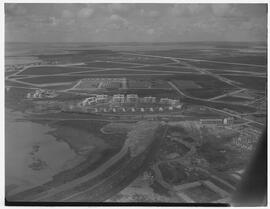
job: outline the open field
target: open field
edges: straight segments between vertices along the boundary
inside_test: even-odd
[[[165,72],[176,73],[180,72],[187,73],[196,73],[197,71],[191,68],[190,68],[183,66],[160,66],[160,65],[158,66],[152,65],[150,66],[137,67],[135,68],[139,70],[150,71],[148,72],[155,71]]]
[[[67,73],[84,72],[90,72],[93,70],[97,70],[93,68],[81,67],[77,66],[71,67],[51,66],[41,66],[39,67],[31,67],[26,69],[18,74],[19,75],[43,75],[58,74]]]
[[[191,80],[178,80],[174,81],[174,85],[175,83],[179,88],[184,90],[185,89],[198,89],[202,88],[202,87],[193,81]]]
[[[221,198],[222,197],[215,192],[211,190],[207,187],[203,185],[201,185],[199,186],[190,188],[185,190],[184,192],[196,202],[201,203],[208,203],[210,202]]]
[[[7,76],[11,76],[13,74],[17,72],[15,71],[5,71],[5,78]]]
[[[194,66],[211,70],[222,70],[227,71],[234,70],[232,71],[253,72],[265,72],[267,71],[267,67],[265,66],[258,66],[240,65],[230,64],[230,62],[226,63],[220,63],[201,61],[196,61],[198,62],[192,61],[186,61],[189,63]]]
[[[197,100],[189,98],[184,98],[183,101],[187,103],[201,105],[210,107],[220,109],[228,109],[241,113],[251,113],[256,111],[256,108],[251,106],[246,106],[238,104],[223,103],[221,102],[207,101]]]
[[[171,89],[171,87],[168,83],[163,81],[164,80],[152,79],[144,79],[146,78],[135,79],[129,78],[127,84],[129,89]]]
[[[149,75],[156,75],[154,74],[163,75],[172,75],[175,73],[173,72],[162,72],[164,71],[156,72],[152,72],[146,71],[142,69],[105,69],[107,70],[103,70],[91,72],[87,72],[72,74],[75,75],[81,75],[90,76],[88,77],[99,75],[103,76],[104,74],[106,77],[107,73],[109,75],[114,75],[121,76],[121,74],[125,75],[125,76],[142,75],[140,76]]]
[[[217,100],[215,101],[221,101],[236,102],[240,102],[238,103],[245,102],[250,102],[251,100],[246,98],[233,96],[226,96],[228,97],[224,97]]]
[[[95,61],[97,62],[93,62],[85,63],[86,68],[87,67],[102,68],[127,68],[136,66],[140,66],[139,65],[126,63],[109,62],[105,62]]]
[[[58,61],[61,63],[79,63],[87,61],[90,62],[90,61],[94,61],[102,59],[105,59],[108,55],[112,55],[117,54],[117,53],[110,50],[103,50],[97,49],[95,50],[69,50],[68,52],[61,54],[39,54],[35,55],[41,60],[46,61]]]
[[[29,84],[20,83],[15,81],[9,80],[5,80],[5,86],[9,86],[22,87],[31,87],[29,88],[33,87],[31,84],[27,85]]]
[[[240,51],[235,51],[228,49],[228,51],[227,52],[222,49],[223,50],[216,48],[218,49],[213,49],[202,51],[191,49],[180,50],[180,49],[171,50],[155,51],[145,51],[144,54],[151,55],[156,55],[161,56],[178,58],[193,59],[200,59],[204,60],[221,62],[251,64],[258,65],[262,65],[266,66],[267,60],[267,56],[263,53],[256,53],[252,54],[239,52]]]
[[[223,94],[230,92],[230,89],[215,89],[210,87],[210,88],[193,89],[186,89],[185,91],[188,95],[199,98],[206,99],[212,98],[220,95]]]
[[[147,64],[145,65],[152,64],[154,65],[159,64],[170,64],[175,63],[170,60],[165,58],[159,58],[149,57],[145,57],[137,55],[131,55],[128,53],[123,53],[119,56],[117,56],[109,58],[110,60],[117,61],[122,61],[131,63],[142,64]]]
[[[267,78],[262,77],[246,76],[236,76],[226,75],[223,77],[230,78],[228,79],[232,80],[242,83],[242,86],[245,88],[257,90],[261,90],[264,91],[266,87],[267,83]]]
[[[184,74],[186,75],[178,76],[174,76],[176,77],[172,81],[177,87],[188,95],[194,97],[206,99],[214,97],[228,92],[234,89],[234,87],[228,84],[208,75],[200,75]]]
[[[85,78],[85,76],[44,76],[40,77],[35,77],[27,78],[17,79],[20,81],[27,82],[35,84],[44,84],[59,83],[72,82],[77,81],[81,79]]]

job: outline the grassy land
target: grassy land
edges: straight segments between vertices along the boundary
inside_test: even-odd
[[[86,66],[89,67],[104,68],[127,68],[131,67],[138,66],[138,65],[126,63],[122,63],[110,62],[100,62],[96,61],[98,62],[92,62],[86,63]]]
[[[164,72],[171,71],[169,72],[173,71],[177,73],[178,72],[184,72],[189,73],[198,72],[194,70],[193,69],[182,66],[153,66],[155,65],[151,66],[137,67],[135,68],[137,69],[144,70],[148,71],[146,70],[153,70],[162,72],[166,73]]]
[[[186,194],[194,200],[195,200],[196,203],[208,203],[210,202],[222,198],[217,193],[211,190],[205,186],[204,185],[200,185],[202,186],[199,186],[187,189],[183,192]]]
[[[202,132],[203,136],[202,145],[197,148],[198,155],[199,154],[209,162],[211,168],[212,168],[217,171],[224,172],[230,170],[236,169],[240,169],[246,166],[248,162],[249,158],[249,153],[243,153],[234,148],[233,141],[232,141],[234,136],[232,135],[218,137],[215,135],[211,133],[206,129],[205,128]]]
[[[252,100],[244,98],[233,96],[226,96],[228,97],[224,97],[216,101],[222,101],[233,102],[237,102],[241,103],[242,102],[247,102]]]
[[[214,108],[221,109],[221,110],[225,108],[228,109],[241,113],[245,113],[254,112],[256,111],[256,108],[249,106],[242,105],[238,104],[230,104],[215,102],[208,101],[204,101],[193,99],[187,98],[183,98],[183,101],[187,103],[207,106]]]
[[[224,77],[228,78],[228,79],[242,83],[242,86],[245,88],[257,90],[265,90],[267,83],[267,78],[262,77],[246,76],[242,76],[244,75],[239,76],[225,75]]]
[[[15,82],[17,81],[5,80],[5,86],[9,86],[22,87],[31,87],[29,88],[33,87],[34,87],[34,86],[26,84]]]
[[[21,75],[46,75],[55,74],[68,73],[72,73],[81,71],[90,72],[93,70],[97,70],[96,69],[88,68],[82,68],[77,66],[75,67],[70,67],[52,66],[41,66],[39,67],[32,67],[28,68],[20,73],[18,74]]]

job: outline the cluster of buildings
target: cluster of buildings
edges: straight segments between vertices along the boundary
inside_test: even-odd
[[[136,113],[140,112],[142,113],[149,112],[147,113],[159,112],[170,111],[174,110],[174,108],[174,107],[169,106],[167,107],[147,107],[149,108],[143,107],[107,107],[102,107],[96,108],[98,107],[92,107],[88,109],[87,108],[88,112],[99,113],[110,113],[108,112],[115,113],[119,112],[122,113],[127,113],[125,112]],[[180,109],[182,107],[180,106],[176,107],[175,107],[176,109]]]
[[[234,145],[241,148],[242,149],[252,151],[253,149],[253,145],[250,139],[248,138],[242,138],[241,136],[239,137],[235,137],[233,140]]]
[[[90,97],[83,100],[81,104],[83,106],[94,105],[100,103],[107,103],[109,100],[109,96],[107,95],[95,95],[97,96]]]
[[[43,98],[53,98],[57,96],[57,95],[54,90],[47,90],[41,89],[37,89],[33,92],[31,92],[27,93],[27,99]]]
[[[111,96],[106,95],[102,94],[104,95],[97,95],[92,97],[86,98],[86,99],[82,101],[81,105],[84,106],[99,104],[105,103],[118,104],[134,104],[138,103],[153,104],[157,103],[161,104],[175,107],[179,105],[180,105],[180,101],[178,100],[166,98],[161,98],[158,103],[156,97],[148,96],[140,98],[137,94],[128,94],[126,95],[122,94],[118,94]]]
[[[234,119],[233,117],[230,117],[226,118],[222,118],[224,119],[218,118],[220,119],[212,118],[204,119],[200,119],[200,123],[203,125],[229,125],[233,124]]]

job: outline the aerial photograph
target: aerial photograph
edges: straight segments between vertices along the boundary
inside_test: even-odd
[[[105,204],[202,204],[214,204],[241,205],[247,202],[262,206],[267,202],[266,192],[267,184],[264,175],[266,140],[263,136],[267,126],[267,3],[243,4],[229,4],[131,3],[4,3],[5,41],[4,45],[5,139],[5,205],[20,204],[50,205],[99,203]],[[256,191],[257,197],[251,196]]]

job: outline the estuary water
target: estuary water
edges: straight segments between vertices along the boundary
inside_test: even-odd
[[[75,152],[68,146],[68,144],[62,141],[57,141],[53,136],[46,134],[53,129],[47,126],[27,121],[21,122],[17,120],[23,118],[23,114],[19,112],[12,112],[6,108],[6,113],[5,117],[6,121],[5,128],[5,171],[6,179],[5,177],[6,193],[19,191],[41,184],[49,180],[56,174],[63,170],[81,162],[81,157],[77,156]]]

